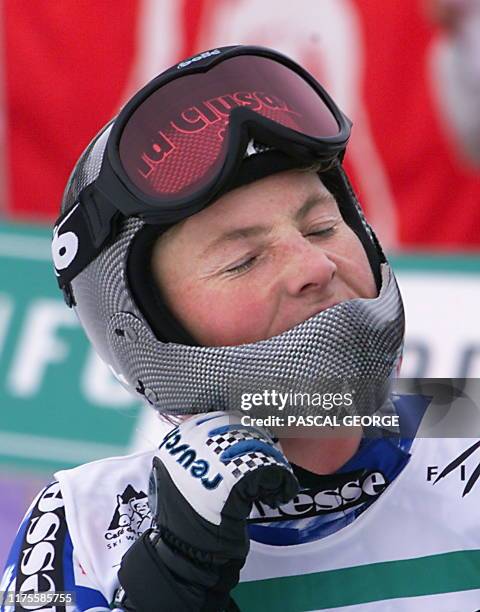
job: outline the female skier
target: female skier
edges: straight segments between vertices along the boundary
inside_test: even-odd
[[[366,221],[342,166],[351,124],[321,86],[301,67],[273,50],[239,46],[206,51],[171,68],[144,87],[94,139],[79,160],[68,183],[53,238],[52,253],[58,281],[68,306],[73,308],[93,345],[122,383],[172,421],[172,428],[156,449],[123,457],[114,457],[56,473],[54,482],[37,496],[18,531],[2,582],[3,610],[27,610],[44,596],[42,609],[167,611],[278,610],[475,610],[480,600],[480,536],[474,492],[464,496],[455,469],[476,453],[479,443],[463,440],[413,439],[428,402],[418,397],[391,397],[391,384],[399,365],[404,332],[403,308],[394,275],[373,232]],[[289,415],[324,415],[325,406],[298,406],[293,399],[313,395],[338,399],[334,412],[341,419],[353,399],[355,415],[394,415],[398,428],[332,428],[329,436],[304,437],[301,430],[267,429],[245,424],[241,398],[263,398],[254,417],[280,414],[274,398],[287,397]]]

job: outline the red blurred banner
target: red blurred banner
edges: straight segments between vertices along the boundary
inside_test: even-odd
[[[384,3],[379,0],[324,0],[320,2],[265,0],[195,0],[118,0],[114,3],[86,0],[21,2],[6,0],[3,4],[3,98],[5,106],[4,158],[7,192],[0,210],[10,219],[51,221],[57,213],[63,188],[75,161],[92,136],[116,112],[128,95],[150,78],[179,59],[203,49],[236,42],[274,46],[308,67],[327,87],[354,122],[354,132],[346,163],[370,218],[389,247],[478,249],[480,244],[480,169],[465,155],[441,117],[432,82],[436,44],[444,35],[431,24],[420,0]]]

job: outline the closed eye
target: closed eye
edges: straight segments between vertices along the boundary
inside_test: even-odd
[[[336,230],[336,226],[332,226],[327,228],[326,228],[315,231],[312,231],[307,234],[307,236],[312,236],[327,237],[334,234]]]
[[[254,257],[251,257],[247,260],[238,264],[224,271],[227,273],[239,273],[244,272],[250,269],[253,265],[257,259],[257,256],[252,256]]]

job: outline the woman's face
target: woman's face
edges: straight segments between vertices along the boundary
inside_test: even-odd
[[[210,206],[174,227],[158,240],[153,253],[153,268],[156,279],[171,310],[201,346],[235,345],[257,341],[280,334],[331,306],[352,298],[374,298],[377,292],[372,272],[363,247],[355,234],[343,220],[335,200],[322,183],[315,172],[289,171],[273,175],[227,193]]]

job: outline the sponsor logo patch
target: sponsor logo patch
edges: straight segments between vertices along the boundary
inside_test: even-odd
[[[293,499],[288,503],[276,509],[272,509],[258,501],[254,505],[254,512],[248,521],[261,523],[304,518],[331,513],[341,512],[353,507],[372,502],[385,490],[389,483],[382,471],[371,471],[359,470],[352,472],[330,476],[320,477],[320,482],[317,487],[303,490]]]
[[[480,453],[477,453],[477,462],[473,470],[467,468],[466,462],[480,447],[480,441],[477,441],[449,463],[442,469],[438,466],[434,465],[427,466],[427,471],[426,478],[428,482],[433,481],[433,486],[449,475],[455,472],[460,481],[465,483],[462,493],[462,497],[465,497],[472,489],[480,477]]]
[[[224,478],[219,472],[215,476],[211,476],[210,463],[206,460],[198,458],[196,450],[186,443],[182,442],[182,437],[177,427],[165,436],[158,450],[164,449],[172,456],[176,458],[176,462],[186,470],[195,478],[200,480],[203,487],[208,490],[212,490],[218,487]]]
[[[67,530],[65,518],[64,506],[59,483],[55,482],[46,488],[39,498],[30,515],[23,540],[17,569],[16,592],[22,594],[64,591],[63,558],[63,549]],[[58,611],[65,610],[65,605],[57,605],[52,608]],[[44,609],[42,605],[35,608],[30,607],[27,609]]]
[[[104,536],[107,541],[107,549],[112,549],[118,546],[124,541],[136,541],[150,525],[152,517],[147,495],[142,491],[136,491],[133,486],[129,484],[122,493],[116,496],[116,506],[109,526]]]

